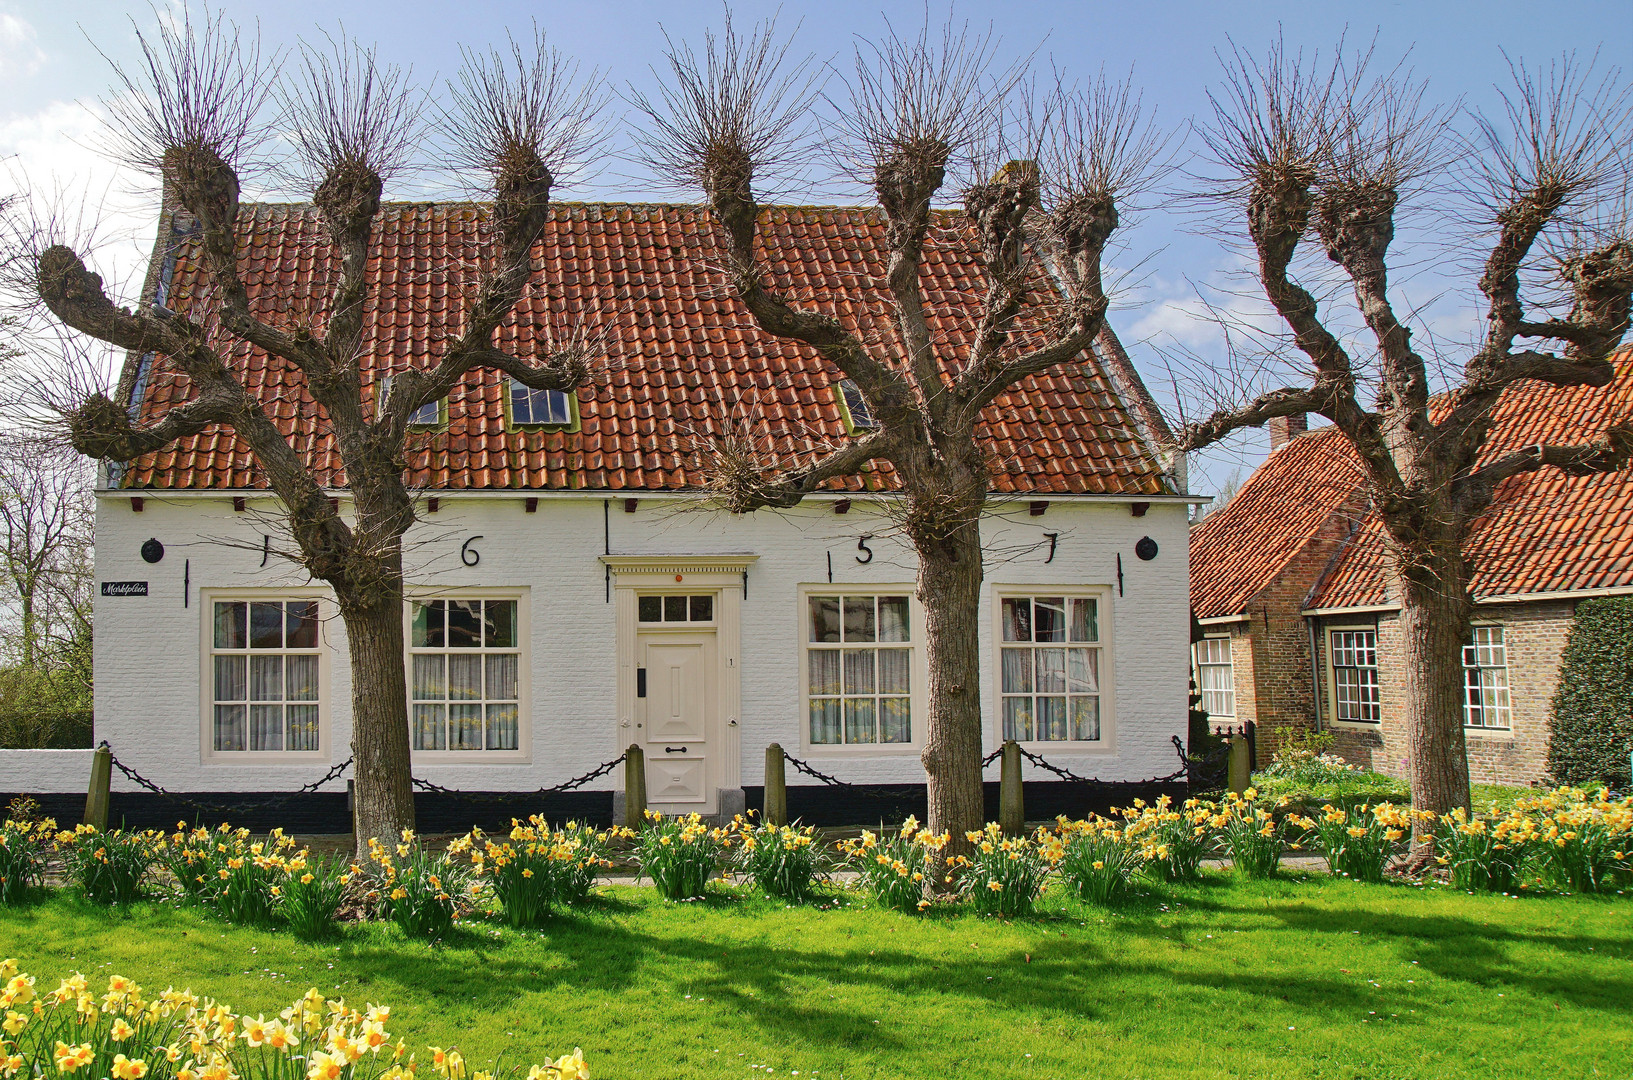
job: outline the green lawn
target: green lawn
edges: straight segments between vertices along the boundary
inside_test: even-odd
[[[597,908],[529,934],[478,921],[446,948],[407,943],[389,926],[356,927],[337,943],[305,945],[284,934],[243,930],[164,904],[143,904],[121,916],[61,895],[36,907],[0,911],[0,956],[13,955],[47,987],[66,971],[130,974],[149,987],[190,986],[252,1013],[273,1011],[313,983],[329,994],[393,1005],[392,1030],[415,1043],[459,1044],[470,1058],[534,1059],[582,1044],[598,1079],[782,1076],[867,1078],[1034,1077],[1477,1078],[1633,1077],[1633,898],[1485,898],[1401,884],[1366,886],[1314,875],[1254,886],[1220,875],[1199,886],[1153,893],[1130,908],[1110,913],[1047,896],[1044,915],[1010,924],[961,914],[915,918],[877,910],[848,895],[839,910],[813,910],[724,895],[702,904],[665,904],[646,888],[613,888]]]

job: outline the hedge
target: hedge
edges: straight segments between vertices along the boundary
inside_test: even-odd
[[[1559,782],[1575,784],[1604,783],[1624,790],[1633,782],[1628,755],[1633,748],[1633,596],[1587,600],[1578,605],[1563,655],[1558,686],[1551,705],[1549,763],[1550,774]]]

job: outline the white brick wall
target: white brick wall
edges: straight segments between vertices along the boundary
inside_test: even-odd
[[[96,734],[137,770],[176,791],[282,791],[310,781],[348,753],[350,689],[344,632],[337,618],[324,626],[331,657],[325,691],[327,753],[317,760],[288,765],[207,762],[201,750],[203,589],[308,586],[304,575],[275,559],[261,569],[261,539],[276,508],[270,499],[250,499],[248,513],[234,513],[230,496],[146,494],[139,514],[125,492],[98,499],[97,580],[148,580],[149,596],[96,598]],[[541,498],[536,514],[525,514],[521,498],[445,497],[410,534],[405,560],[411,583],[450,587],[528,587],[531,598],[531,763],[523,764],[420,765],[415,775],[453,788],[530,789],[570,777],[616,755],[614,608],[605,599],[602,498]],[[1029,517],[1025,501],[998,506],[985,523],[988,593],[994,584],[1110,585],[1116,729],[1113,753],[1048,756],[1070,767],[1109,780],[1140,780],[1176,767],[1171,737],[1184,734],[1188,661],[1187,527],[1183,504],[1157,502],[1144,517],[1133,518],[1127,503],[1054,500],[1043,517]],[[859,500],[843,517],[821,500],[785,513],[762,512],[741,517],[684,509],[680,501],[644,498],[632,515],[616,497],[609,513],[611,552],[625,554],[756,552],[742,613],[742,782],[762,783],[764,747],[773,740],[799,754],[801,722],[798,586],[826,582],[830,552],[835,584],[912,583],[915,559],[881,516]],[[856,782],[922,782],[916,751],[897,756],[823,757],[819,767]],[[83,790],[88,763],[44,769],[0,753],[0,790]],[[982,619],[983,695],[988,749],[998,744],[991,617]],[[159,564],[144,563],[138,549],[151,536],[167,548]],[[1161,548],[1151,563],[1135,558],[1135,542],[1149,534]],[[462,565],[459,546],[478,534],[479,566]],[[871,563],[856,563],[857,537],[873,532]],[[1047,565],[1045,531],[1061,534],[1055,559]],[[1123,557],[1124,596],[1115,592],[1118,553]],[[616,787],[616,774],[597,786]]]

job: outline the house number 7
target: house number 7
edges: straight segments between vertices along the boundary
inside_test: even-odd
[[[477,566],[480,561],[480,553],[470,547],[474,542],[483,538],[480,534],[466,540],[460,550],[460,557],[465,566]]]

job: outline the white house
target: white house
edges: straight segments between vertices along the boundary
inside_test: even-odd
[[[522,302],[506,333],[514,350],[578,317],[608,326],[609,365],[575,395],[532,392],[482,371],[422,416],[405,463],[422,504],[406,546],[411,602],[404,608],[415,778],[461,792],[530,793],[594,769],[633,743],[645,748],[652,807],[722,814],[758,804],[769,743],[854,787],[827,787],[791,769],[790,809],[812,821],[869,821],[922,800],[924,720],[923,614],[914,595],[915,556],[890,527],[888,470],[846,480],[791,511],[732,516],[705,508],[695,441],[730,424],[747,425],[789,461],[871,423],[861,402],[815,354],[757,332],[720,273],[705,219],[687,206],[560,204],[534,261],[548,287]],[[994,461],[982,638],[984,738],[989,750],[1008,737],[1079,775],[1130,784],[1173,772],[1185,728],[1188,656],[1187,502],[1181,469],[1165,468],[1141,422],[1149,399],[1110,339],[1107,353],[1026,382],[991,406],[984,422]],[[96,733],[125,765],[169,791],[212,804],[249,806],[310,783],[350,756],[348,643],[326,588],[277,556],[279,510],[246,449],[226,432],[201,435],[109,473],[97,496]],[[418,361],[448,310],[435,268],[470,256],[479,207],[400,203],[381,211],[369,388]],[[785,291],[860,325],[876,315],[884,262],[882,220],[864,208],[777,208],[762,232]],[[258,205],[240,214],[242,272],[263,318],[296,311],[322,275],[326,254],[309,205]],[[239,357],[246,378],[345,509],[346,482],[298,374],[253,352]],[[618,768],[574,792],[480,804],[430,790],[418,798],[427,827],[534,811],[610,819],[623,781]],[[938,329],[969,319],[981,292],[973,261],[948,227],[927,260],[927,294]],[[84,792],[88,751],[0,754],[0,791]],[[203,288],[184,214],[171,214],[156,256],[155,295],[179,311]],[[138,356],[124,376],[132,407],[150,418],[190,395],[185,378]],[[285,803],[271,816],[305,828],[346,827],[340,778],[319,795]],[[187,806],[144,792],[116,774],[114,816],[173,823]],[[1028,771],[1032,814],[1073,807],[1074,786]]]

